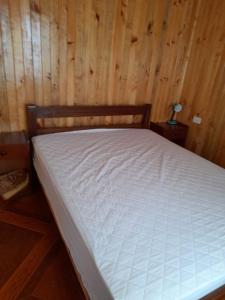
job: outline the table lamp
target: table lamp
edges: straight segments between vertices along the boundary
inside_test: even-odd
[[[173,109],[172,114],[170,120],[166,121],[168,122],[168,124],[172,125],[176,125],[177,123],[177,122],[174,118],[176,112],[178,112],[182,111],[182,105],[177,103],[175,103],[175,105],[174,103],[172,107]]]

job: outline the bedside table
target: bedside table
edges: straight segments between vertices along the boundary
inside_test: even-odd
[[[188,131],[188,126],[184,124],[178,122],[176,125],[171,125],[166,122],[151,122],[150,125],[150,129],[155,132],[166,138],[171,141],[179,145],[184,147],[185,145],[187,135]]]
[[[0,133],[0,174],[6,173],[17,169],[26,169],[30,174],[30,163],[29,142],[27,138],[26,137],[24,132],[10,132],[6,133]]]

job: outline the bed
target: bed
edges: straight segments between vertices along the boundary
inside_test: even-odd
[[[164,299],[199,299],[206,296],[206,299],[215,299],[216,295],[223,297],[225,280],[225,170],[170,142],[148,129],[148,125],[151,106],[133,106],[110,107],[41,107],[31,106],[27,107],[29,133],[33,143],[33,156],[34,166],[47,197],[58,227],[86,293],[88,299],[116,299],[125,300],[149,299],[153,300]],[[107,128],[78,130],[39,128],[37,121],[39,118],[80,116],[127,115],[137,115],[142,115],[142,121],[138,124],[118,125],[124,128]]]

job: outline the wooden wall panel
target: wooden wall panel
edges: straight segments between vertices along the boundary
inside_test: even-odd
[[[184,105],[184,110],[178,116],[179,120],[189,125],[190,129],[187,143],[187,147],[193,151],[211,160],[220,164],[225,167],[225,150],[224,146],[225,142],[225,93],[224,95],[225,82],[225,1],[206,1],[206,5],[202,5],[197,18],[189,57],[184,81],[180,98]],[[192,124],[192,119],[194,115],[199,115],[202,119],[201,125]]]
[[[25,103],[35,103],[43,105],[58,104],[134,104],[153,103],[152,120],[162,121],[169,118],[172,102],[182,102],[184,109],[177,118],[190,126],[187,147],[225,167],[225,141],[224,130],[225,124],[224,55],[225,1],[213,0],[104,0],[0,0],[0,131],[19,130],[26,128],[24,107]],[[203,120],[200,126],[194,125],[191,121],[193,114],[199,114]],[[60,120],[60,125],[71,124],[75,120]],[[91,120],[84,119],[75,122],[85,123]],[[104,122],[110,122],[112,118],[105,118]],[[91,122],[101,122],[102,117]]]

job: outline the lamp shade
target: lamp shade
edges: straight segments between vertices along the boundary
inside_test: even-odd
[[[174,119],[175,113],[182,111],[182,107],[183,108],[181,104],[177,103],[175,103],[174,105],[173,103],[172,110],[172,114],[170,120],[168,120],[168,123],[171,125],[176,125],[177,123],[178,122]]]
[[[177,103],[173,105],[173,108],[174,112],[178,112],[182,111],[182,105]]]

